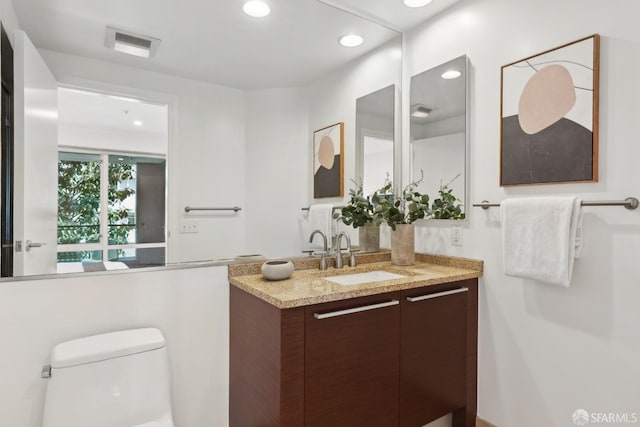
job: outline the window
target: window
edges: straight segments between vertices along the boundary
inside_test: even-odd
[[[121,262],[130,268],[165,264],[165,204],[166,160],[162,157],[144,157],[122,153],[89,153],[60,151],[58,165],[58,263],[97,261]]]

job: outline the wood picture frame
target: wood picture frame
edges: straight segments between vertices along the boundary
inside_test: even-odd
[[[598,124],[600,35],[595,34],[508,64],[501,67],[500,186],[587,182],[598,182]]]
[[[313,166],[314,198],[344,197],[344,123],[340,122],[315,131],[313,135],[313,150],[314,155]]]

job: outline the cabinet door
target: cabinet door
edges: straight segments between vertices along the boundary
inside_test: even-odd
[[[305,319],[305,427],[339,426],[344,427],[392,427],[398,425],[399,331],[399,292],[379,295],[306,307]]]
[[[420,288],[402,292],[401,301],[400,385],[400,427],[417,427],[422,426],[446,414],[465,406],[466,399],[467,325],[467,288],[457,284],[450,284]]]

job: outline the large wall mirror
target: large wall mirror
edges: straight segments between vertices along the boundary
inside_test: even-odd
[[[317,0],[283,0],[287,5],[274,13],[286,25],[262,26],[260,38],[267,41],[286,34],[288,45],[279,47],[288,62],[262,53],[239,58],[237,52],[221,59],[238,64],[238,78],[250,71],[284,69],[276,83],[256,79],[253,86],[242,87],[231,73],[216,83],[229,89],[228,99],[241,101],[227,106],[224,99],[214,109],[189,92],[188,82],[165,88],[140,83],[140,76],[112,75],[87,62],[89,70],[65,65],[65,50],[55,44],[65,39],[62,31],[55,31],[59,21],[78,30],[96,24],[79,2],[77,7],[59,8],[53,18],[37,0],[26,0],[15,7],[26,37],[20,55],[39,67],[36,72],[15,68],[25,88],[15,107],[23,110],[15,122],[16,141],[33,137],[33,143],[16,157],[15,220],[14,242],[21,242],[20,252],[14,250],[13,277],[130,268],[197,261],[232,260],[243,254],[263,253],[268,257],[301,255],[295,220],[301,208],[320,201],[310,199],[292,202],[292,194],[276,192],[257,208],[252,208],[257,192],[237,187],[247,176],[237,176],[248,163],[241,164],[222,179],[211,176],[214,170],[225,167],[222,157],[227,152],[242,158],[234,151],[243,141],[229,140],[223,152],[204,152],[206,139],[218,137],[209,129],[224,129],[221,139],[243,133],[255,118],[241,108],[259,110],[258,106],[243,106],[246,98],[233,92],[271,90],[277,95],[300,89],[307,99],[292,106],[292,123],[272,124],[282,134],[295,134],[296,143],[309,141],[313,131],[337,122],[345,123],[345,193],[362,166],[367,176],[380,168],[392,175],[399,172],[397,150],[397,93],[401,80],[401,34],[376,23]],[[279,232],[276,239],[253,233],[249,225],[262,230],[265,212],[276,212],[286,205],[289,218],[270,225]],[[67,191],[57,188],[62,168],[81,170],[87,181]],[[337,45],[337,36],[352,30],[365,34],[363,48],[347,48]],[[242,206],[241,212],[184,212],[186,206]],[[92,189],[93,195],[81,205],[72,204],[82,186]],[[56,195],[69,197],[64,219],[56,213]],[[127,58],[117,65],[153,69],[149,63]],[[228,24],[247,31],[250,45],[255,45],[255,28],[233,22]],[[260,140],[260,146],[279,151],[278,140]],[[208,108],[199,117],[210,121],[201,126],[194,125],[193,113]],[[219,2],[206,7],[231,9],[236,14],[234,2]],[[116,58],[100,50],[94,59],[115,62]],[[309,162],[309,154],[288,161],[295,165]],[[306,65],[308,74],[295,73],[293,63]],[[98,102],[105,102],[113,107],[109,112],[96,110]],[[308,174],[299,173],[286,179],[302,181],[310,179]],[[68,79],[56,80],[55,70],[67,72]],[[202,69],[202,58],[193,58],[193,69]],[[255,96],[269,109],[269,96]],[[264,175],[271,174],[273,166],[264,161]],[[161,50],[153,61],[166,61]],[[298,105],[305,109],[305,118],[298,115]],[[291,43],[290,34],[304,34]],[[205,19],[207,35],[213,25]],[[58,140],[39,138],[58,134]],[[51,140],[45,155],[42,144]],[[160,7],[173,7],[172,2],[163,2]],[[375,164],[377,153],[384,166]],[[102,14],[116,14],[116,7]],[[330,68],[313,64],[333,63]],[[297,20],[284,16],[295,12]],[[47,91],[28,90],[29,85]],[[171,70],[171,63],[165,62],[164,69]],[[83,58],[82,52],[67,52]],[[92,28],[94,35],[105,29]],[[76,178],[67,174],[64,179],[71,181]],[[323,34],[328,28],[339,32]],[[177,109],[182,116],[172,116]],[[42,177],[41,184],[32,179]]]
[[[410,116],[411,166],[412,180],[418,180],[421,176],[425,178],[418,191],[428,194],[432,200],[438,197],[441,186],[446,186],[461,203],[465,214],[469,213],[468,206],[467,173],[469,138],[468,119],[468,60],[466,56],[462,56],[411,77]]]

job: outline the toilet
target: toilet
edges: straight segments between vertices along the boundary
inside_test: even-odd
[[[50,376],[48,367],[43,368],[43,376],[48,378],[44,410],[43,427],[174,427],[171,410],[169,368],[165,339],[160,331],[154,328],[142,328],[101,334],[64,342],[54,347],[51,355]]]

